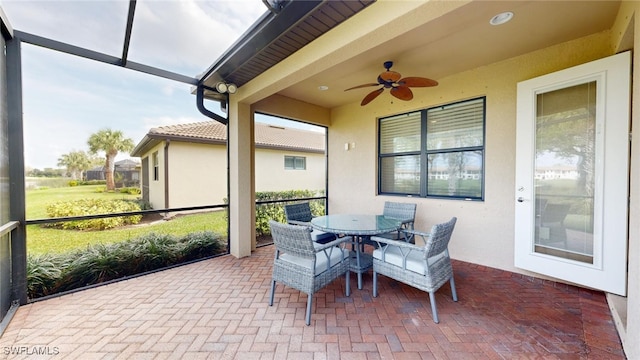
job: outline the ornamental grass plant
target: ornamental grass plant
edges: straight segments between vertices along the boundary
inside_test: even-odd
[[[60,254],[28,255],[27,268],[28,298],[32,299],[119,279],[160,269],[179,264],[220,254],[226,251],[224,243],[219,234],[208,231],[191,233],[180,237],[166,234],[150,233],[130,240],[109,244],[94,244],[82,249]]]

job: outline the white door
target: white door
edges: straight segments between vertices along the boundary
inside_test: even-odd
[[[626,296],[629,135],[630,97],[630,53],[626,52],[603,59],[518,83],[517,94],[516,180],[515,203],[515,266],[576,284]]]

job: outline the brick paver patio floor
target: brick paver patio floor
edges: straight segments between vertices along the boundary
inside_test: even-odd
[[[460,302],[452,302],[449,285],[445,285],[436,295],[441,324],[432,323],[428,294],[379,276],[380,295],[376,299],[371,296],[371,273],[364,275],[364,289],[358,290],[352,274],[352,296],[344,297],[344,279],[337,281],[315,295],[311,327],[304,324],[306,295],[278,284],[274,307],[267,306],[274,247],[268,246],[259,249],[250,257],[241,259],[225,256],[22,306],[0,339],[0,358],[53,359],[422,359],[624,359],[624,354],[603,293],[537,280],[516,274],[458,261],[453,265]]]

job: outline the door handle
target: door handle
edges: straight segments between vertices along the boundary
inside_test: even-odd
[[[521,203],[525,201],[526,200],[522,197],[518,197],[517,200],[517,201]]]

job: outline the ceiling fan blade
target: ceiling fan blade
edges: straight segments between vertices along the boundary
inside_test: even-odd
[[[382,87],[370,93],[362,100],[361,105],[362,107],[370,102],[383,92],[384,88],[385,87]]]
[[[401,78],[401,74],[397,72],[393,71],[386,71],[384,72],[383,72],[378,76],[382,79],[387,82],[395,82],[397,81]]]
[[[347,91],[355,89],[369,87],[374,86],[378,86],[381,84],[377,83],[367,83],[369,84],[364,84],[349,88],[344,90],[345,91]]]
[[[437,86],[438,82],[434,80],[426,78],[418,77],[405,77],[407,78],[403,78],[398,81],[398,85],[412,87],[424,87]]]
[[[405,86],[396,86],[398,87],[393,87],[391,90],[391,94],[397,98],[401,100],[403,100],[407,101],[412,99],[413,98],[413,94],[409,87]]]

